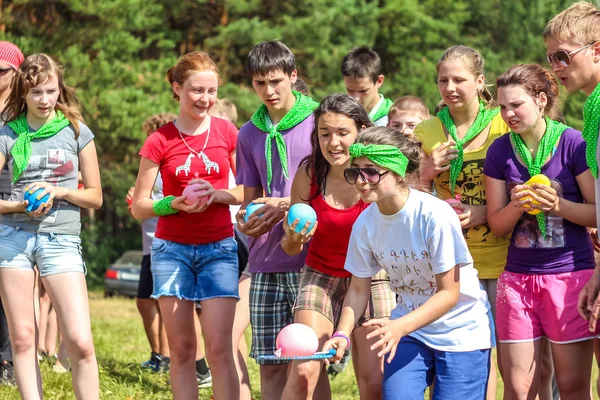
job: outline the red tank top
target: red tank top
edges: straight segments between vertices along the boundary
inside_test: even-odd
[[[326,203],[322,193],[309,202],[311,206],[315,211],[317,216],[318,227],[309,244],[308,252],[305,264],[327,275],[337,277],[350,277],[352,274],[345,270],[344,266],[348,248],[352,227],[361,212],[369,206],[360,199],[355,205],[347,209],[337,209]],[[317,186],[313,181],[310,186],[310,196],[313,197],[317,191]]]

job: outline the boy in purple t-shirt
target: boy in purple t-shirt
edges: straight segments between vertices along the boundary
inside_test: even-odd
[[[304,264],[306,250],[291,258],[281,249],[280,242],[284,235],[281,221],[289,207],[292,182],[301,160],[312,152],[310,137],[314,124],[313,111],[319,105],[310,98],[292,90],[297,74],[294,55],[286,45],[278,41],[259,43],[249,54],[247,69],[254,88],[263,103],[239,132],[237,147],[237,183],[244,186],[244,202],[236,218],[239,230],[250,237],[248,267],[252,275],[250,291],[250,315],[252,330],[252,348],[250,356],[271,355],[275,352],[276,337],[280,330],[295,320],[292,311],[298,288],[298,273]],[[280,399],[287,380],[287,362],[275,361],[260,361],[261,393],[263,399]],[[246,206],[251,202],[265,205],[244,220]]]
[[[512,67],[497,79],[498,97],[503,119],[511,129],[510,133],[495,140],[488,151],[484,167],[488,223],[493,233],[499,237],[512,232],[505,270],[497,280],[496,317],[502,376],[505,384],[505,394],[512,398],[525,398],[540,391],[539,377],[545,338],[549,341],[559,392],[563,399],[590,399],[590,387],[593,341],[597,334],[588,330],[588,323],[579,314],[576,306],[579,293],[592,275],[595,265],[592,244],[586,227],[595,226],[594,180],[585,160],[586,145],[579,132],[552,119],[557,114],[558,84],[550,72],[536,64],[521,64]]]

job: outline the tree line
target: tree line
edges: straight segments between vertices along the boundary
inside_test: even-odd
[[[140,126],[146,117],[159,112],[178,110],[164,74],[182,54],[196,50],[207,51],[220,67],[223,83],[218,95],[233,100],[238,108],[241,124],[246,121],[259,104],[244,69],[245,58],[254,45],[263,40],[281,39],[296,55],[299,75],[307,82],[316,101],[330,93],[344,91],[340,70],[341,59],[353,46],[370,45],[380,54],[386,79],[381,91],[391,99],[408,94],[422,96],[432,111],[439,98],[436,85],[436,62],[447,47],[460,43],[476,48],[485,56],[487,82],[492,84],[497,76],[516,63],[531,62],[546,64],[541,32],[551,17],[571,4],[573,0],[402,0],[303,0],[287,1],[265,0],[187,0],[175,2],[168,0],[0,0],[0,39],[15,42],[27,54],[47,52],[64,66],[67,83],[75,88],[83,106],[84,118],[96,136],[105,199],[104,206],[92,220],[84,218],[82,236],[91,282],[100,282],[106,267],[125,249],[141,248],[140,225],[129,216],[124,198],[128,188],[134,184],[139,160],[137,154],[145,137]],[[583,97],[576,95],[564,98],[563,110],[568,124],[581,130]]]

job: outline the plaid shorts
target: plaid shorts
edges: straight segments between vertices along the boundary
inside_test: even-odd
[[[276,349],[276,338],[281,329],[294,322],[294,316],[292,310],[298,290],[298,272],[283,272],[281,273],[253,273],[251,278],[250,295],[250,318],[252,333],[252,343],[250,357],[256,358],[261,355],[273,355]],[[260,364],[285,364],[289,361],[261,361]]]
[[[292,312],[307,310],[315,311],[323,315],[331,321],[335,328],[338,324],[346,294],[350,285],[351,277],[343,278],[335,277],[324,274],[308,266],[304,266],[300,273],[298,296]],[[383,269],[371,279],[371,296],[364,314],[359,319],[357,327],[369,319],[389,317],[396,304],[396,297],[389,287],[389,277]]]

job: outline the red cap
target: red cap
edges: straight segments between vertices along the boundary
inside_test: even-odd
[[[24,56],[20,49],[14,44],[10,42],[4,41],[0,41],[0,62],[4,62],[9,64],[12,68],[17,69],[24,60]]]

